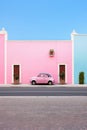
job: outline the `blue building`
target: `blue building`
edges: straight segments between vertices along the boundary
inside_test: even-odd
[[[85,81],[84,81],[86,85],[87,83],[87,35],[85,34],[79,34],[74,31],[73,31],[72,35],[73,47],[73,57],[74,61],[73,65],[74,63],[73,67],[74,65],[73,70],[74,80],[74,84],[78,84],[79,82],[79,74],[80,72],[84,72]]]

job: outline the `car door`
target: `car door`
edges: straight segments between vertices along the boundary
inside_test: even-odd
[[[37,83],[40,84],[44,83],[44,75],[43,74],[39,74],[37,77]]]
[[[44,83],[47,84],[48,82],[48,75],[46,74],[44,74]]]

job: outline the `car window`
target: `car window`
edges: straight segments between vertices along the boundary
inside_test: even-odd
[[[49,73],[48,76],[48,77],[52,77]]]
[[[36,77],[41,77],[41,74],[40,74]]]
[[[38,77],[43,77],[43,74],[39,74]]]
[[[44,75],[45,78],[48,78],[48,75]]]
[[[52,76],[49,74],[45,74],[41,73],[36,77],[47,77],[47,78]]]
[[[41,77],[44,77],[43,73],[42,75],[41,73]]]

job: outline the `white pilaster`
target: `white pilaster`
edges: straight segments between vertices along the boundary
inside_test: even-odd
[[[3,27],[2,30],[1,29],[0,34],[4,34],[5,35],[4,44],[4,84],[7,84],[7,36],[8,36],[7,32]]]
[[[76,31],[74,29],[73,32],[71,34],[72,46],[72,84],[74,84],[74,36],[77,35]]]

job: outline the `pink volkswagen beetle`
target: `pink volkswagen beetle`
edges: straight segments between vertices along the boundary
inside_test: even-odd
[[[32,85],[39,84],[47,84],[51,85],[54,84],[54,79],[50,74],[46,73],[40,73],[40,74],[36,76],[38,77],[32,77],[31,79],[31,83]]]

